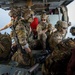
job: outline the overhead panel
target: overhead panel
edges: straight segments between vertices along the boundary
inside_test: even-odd
[[[61,5],[65,5],[65,6],[72,2],[73,1],[75,0],[31,0],[33,4],[35,7],[33,8],[37,7],[38,10],[39,8],[39,10],[43,8],[47,8],[52,9],[59,7]],[[14,5],[21,6],[25,5],[24,6],[26,5],[28,0],[0,0],[0,8],[4,8],[2,9],[7,8],[9,7],[9,9],[12,4]]]
[[[57,8],[61,5],[62,5],[64,1],[59,1],[61,2],[50,2],[49,5],[50,3],[49,9],[53,9]]]

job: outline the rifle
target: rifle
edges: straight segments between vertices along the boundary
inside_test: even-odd
[[[14,39],[16,43],[17,47],[17,49],[20,49],[22,53],[26,53],[24,49],[23,51],[21,44],[20,45],[19,40],[15,30],[15,26],[13,25],[11,28],[15,36]]]

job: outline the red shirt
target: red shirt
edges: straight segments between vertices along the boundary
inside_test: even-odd
[[[34,20],[30,25],[33,32],[35,34],[38,23],[38,18],[36,17],[35,16]]]

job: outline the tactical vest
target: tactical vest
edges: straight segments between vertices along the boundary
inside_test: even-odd
[[[24,45],[28,42],[26,40],[28,35],[27,28],[25,24],[24,20],[20,19],[16,21],[12,20],[12,24],[14,25],[15,31],[19,40],[19,43],[22,45]],[[15,36],[16,35],[12,36],[15,37]],[[14,35],[14,30],[13,33]]]
[[[48,27],[48,23],[46,23],[40,22],[38,26],[37,27],[37,32],[40,33],[40,31],[44,30]]]
[[[42,22],[39,24],[41,25],[41,29],[44,30],[48,27],[48,23],[44,23]]]

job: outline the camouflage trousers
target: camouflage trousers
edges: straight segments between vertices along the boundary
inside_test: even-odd
[[[12,60],[18,62],[18,64],[24,65],[27,66],[33,66],[35,62],[34,63],[34,59],[31,53],[26,54],[28,53],[25,54],[20,51],[22,50],[17,50],[12,57]]]
[[[43,50],[47,49],[46,48],[46,43],[47,35],[44,33],[38,33],[38,38],[41,42],[43,46]]]

